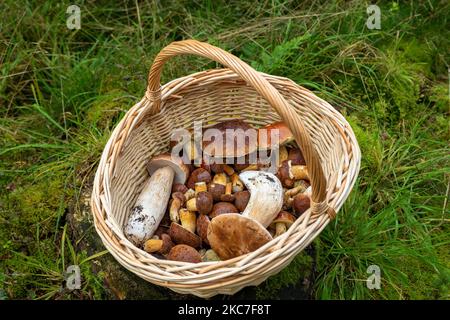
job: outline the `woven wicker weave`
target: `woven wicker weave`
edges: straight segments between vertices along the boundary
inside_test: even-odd
[[[192,294],[205,298],[218,294],[232,294],[246,286],[257,285],[289,264],[296,255],[313,241],[327,225],[345,201],[355,182],[360,167],[360,151],[352,129],[342,115],[329,104],[306,89],[287,79],[258,72],[231,54],[211,45],[192,40],[171,43],[159,53],[150,69],[147,91],[143,99],[129,110],[113,132],[103,152],[95,178],[91,204],[96,229],[107,249],[123,266],[149,282],[169,288],[179,293]],[[282,120],[289,126],[302,150],[310,173],[312,188],[311,208],[298,218],[286,233],[274,239],[256,251],[230,260],[218,262],[204,262],[196,264],[158,259],[131,244],[124,235],[123,228],[144,182],[148,177],[145,164],[152,156],[167,151],[172,131],[178,128],[192,128],[194,121],[202,120],[208,126],[229,119],[242,119],[256,127]],[[160,87],[160,75],[164,64],[169,58],[183,54],[192,54],[212,59],[228,68],[209,70],[176,79]]]

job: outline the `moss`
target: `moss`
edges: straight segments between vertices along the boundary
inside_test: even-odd
[[[59,177],[52,177],[33,184],[25,184],[17,187],[16,189],[5,196],[7,207],[0,214],[3,219],[5,219],[10,227],[7,231],[10,235],[10,238],[34,238],[37,232],[41,235],[45,235],[50,233],[54,230],[58,216],[64,211],[65,197],[68,195],[63,192],[65,185],[64,180]]]

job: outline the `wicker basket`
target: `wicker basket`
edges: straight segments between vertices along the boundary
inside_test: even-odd
[[[289,264],[294,257],[314,240],[333,218],[348,196],[355,182],[360,167],[360,151],[352,129],[342,115],[329,104],[306,89],[288,79],[258,72],[235,56],[211,45],[192,40],[171,43],[158,54],[150,70],[147,91],[143,99],[129,110],[113,132],[103,152],[95,178],[91,204],[96,229],[107,249],[123,266],[149,282],[169,288],[179,293],[190,294],[205,298],[220,294],[233,294],[246,286],[257,285]],[[196,264],[158,259],[133,245],[124,237],[123,228],[144,182],[148,177],[145,165],[152,156],[168,151],[171,132],[178,128],[192,128],[194,121],[202,120],[203,124],[212,125],[218,122],[235,118],[242,119],[256,127],[280,120],[284,121],[292,131],[304,155],[310,174],[312,189],[311,207],[283,234],[252,253],[221,262],[204,262]],[[228,68],[209,70],[176,79],[160,87],[160,77],[164,63],[170,58],[182,54],[193,54],[211,59]]]

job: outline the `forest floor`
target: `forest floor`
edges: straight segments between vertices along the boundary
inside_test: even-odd
[[[290,78],[331,103],[347,118],[356,134],[362,153],[362,166],[356,185],[338,216],[314,242],[317,260],[313,299],[450,299],[450,238],[448,202],[450,178],[449,144],[450,5],[449,1],[377,1],[381,15],[380,29],[369,29],[366,24],[368,17],[366,1],[263,1],[134,1],[78,1],[82,27],[77,31],[66,27],[68,1],[5,1],[0,4],[0,299],[105,299],[103,272],[94,272],[95,261],[107,252],[88,253],[78,246],[79,240],[68,233],[66,216],[70,208],[78,203],[83,187],[92,179],[104,146],[112,130],[128,109],[141,99],[145,91],[147,72],[157,52],[172,41],[191,38],[211,43],[231,52],[260,71]],[[162,83],[194,72],[220,66],[204,59],[186,56],[172,60],[165,68]],[[257,296],[261,298],[277,298],[276,291],[282,285],[294,284],[299,278],[300,255],[285,270],[260,285]],[[66,267],[73,264],[81,266],[82,289],[73,291],[61,291]],[[377,290],[367,289],[368,268],[375,264],[381,269],[381,287]]]

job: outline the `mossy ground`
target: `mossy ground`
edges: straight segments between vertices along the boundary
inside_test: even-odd
[[[362,167],[357,184],[338,216],[314,242],[318,276],[314,284],[314,298],[363,299],[448,299],[450,276],[448,195],[449,191],[449,79],[450,35],[448,17],[450,6],[446,0],[416,2],[380,1],[381,30],[369,30],[366,25],[368,3],[361,1],[267,1],[258,3],[237,1],[206,1],[192,3],[128,1],[118,3],[81,1],[81,30],[67,30],[66,25],[68,1],[26,1],[24,5],[15,1],[1,1],[0,10],[3,14],[0,31],[0,299],[53,298],[96,299],[108,298],[103,288],[104,274],[93,271],[99,258],[94,253],[79,247],[80,238],[69,234],[66,219],[69,208],[80,210],[80,191],[92,178],[102,150],[112,130],[128,108],[141,98],[145,90],[147,72],[156,53],[171,41],[190,38],[207,41],[232,52],[261,71],[290,78],[329,101],[345,115],[355,132],[362,151]],[[258,298],[277,298],[279,287],[292,285],[304,276],[302,269],[304,255],[300,255],[291,265],[255,290]],[[219,66],[194,56],[173,59],[164,69],[162,82],[197,71]],[[69,264],[81,264],[82,290],[69,291],[64,289],[64,271]],[[367,267],[377,264],[381,270],[381,290],[370,290],[366,287]]]

